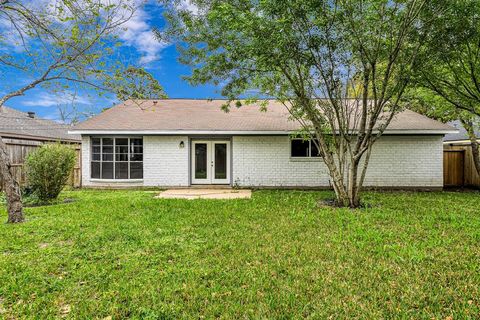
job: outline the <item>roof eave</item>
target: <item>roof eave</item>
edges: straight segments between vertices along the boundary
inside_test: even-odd
[[[0,136],[3,138],[20,139],[30,140],[47,141],[55,142],[57,141],[64,142],[79,143],[82,141],[79,139],[75,139],[74,137],[68,138],[50,137],[33,135],[19,134],[7,132],[0,132]]]
[[[90,135],[100,135],[104,134],[111,135],[195,135],[199,134],[208,135],[286,135],[295,133],[297,131],[273,130],[251,130],[247,131],[223,130],[109,130],[87,129],[80,129],[76,130],[72,130],[68,131],[69,134]],[[458,130],[444,129],[438,129],[430,130],[426,129],[418,130],[414,129],[408,130],[394,130],[387,130],[383,133],[386,135],[441,135],[458,133]]]

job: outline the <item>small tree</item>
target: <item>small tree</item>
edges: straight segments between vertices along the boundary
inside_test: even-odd
[[[282,102],[295,120],[303,126],[303,133],[317,143],[331,178],[331,182],[339,205],[353,207],[360,206],[360,195],[372,147],[401,108],[402,96],[418,66],[418,56],[430,27],[430,22],[436,15],[442,2],[421,0],[372,0],[364,1],[286,0],[243,1],[201,0],[192,2],[199,8],[193,12],[174,5],[167,11],[173,37],[183,46],[181,60],[194,67],[190,81],[195,84],[212,83],[216,85],[223,83],[222,94],[241,107],[242,103],[236,99],[245,94],[251,100],[256,97],[248,94],[254,91],[263,96],[272,97]]]
[[[63,0],[46,2],[15,0],[0,0],[0,76],[10,80],[13,72],[20,72],[31,77],[28,82],[18,81],[8,81],[10,87],[2,88],[0,96],[0,109],[12,98],[24,95],[29,91],[40,86],[58,90],[68,90],[71,85],[104,91],[105,74],[122,66],[112,54],[121,28],[134,14],[136,5],[134,0],[103,1],[97,0]],[[5,145],[0,136],[0,174],[7,200],[8,223],[24,222],[20,189],[10,170],[10,161]]]
[[[38,196],[40,200],[47,201],[57,198],[59,194],[65,186],[74,167],[76,159],[76,155],[74,149],[68,145],[56,144],[45,144],[28,155],[25,162],[26,166],[28,183],[34,193]]]

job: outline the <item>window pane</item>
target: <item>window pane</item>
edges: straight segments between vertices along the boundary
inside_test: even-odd
[[[115,142],[116,146],[120,146],[120,145],[124,146],[128,146],[128,138],[116,138]]]
[[[102,165],[102,179],[113,179],[113,162],[103,162]]]
[[[115,156],[116,161],[128,161],[128,154],[118,154],[118,152]]]
[[[130,160],[133,161],[143,161],[143,154],[131,154],[130,156]]]
[[[113,161],[113,154],[111,153],[103,153],[102,156],[102,160],[105,161]]]
[[[132,153],[143,153],[143,147],[139,146],[141,147],[132,147],[130,151]]]
[[[143,162],[131,162],[130,165],[130,179],[142,179],[143,177]]]
[[[143,139],[139,138],[134,138],[130,139],[130,153],[143,153]]]
[[[113,155],[113,146],[107,146],[103,145],[102,149],[102,153],[112,153]]]
[[[311,156],[314,157],[321,157],[320,151],[319,150],[316,145],[314,141],[312,139],[311,144]]]
[[[139,179],[143,178],[143,138],[130,138],[92,138],[91,174],[92,178],[109,179]],[[129,165],[129,161],[133,162]]]
[[[106,145],[113,146],[113,138],[103,138],[103,143],[104,147]]]
[[[128,154],[128,146],[120,146],[116,145],[115,150],[116,153],[123,153]]]
[[[141,138],[131,138],[130,141],[130,145],[133,146],[142,146],[143,144],[143,139]]]
[[[309,141],[299,140],[291,140],[291,156],[294,157],[308,157],[309,153]]]
[[[99,179],[100,177],[100,162],[91,162],[91,178],[95,178]]]
[[[128,162],[116,162],[115,165],[115,179],[128,179]]]

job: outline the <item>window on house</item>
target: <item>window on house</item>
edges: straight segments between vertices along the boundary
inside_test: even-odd
[[[143,179],[143,138],[91,138],[92,145],[91,154],[91,178],[102,179]]]
[[[314,158],[321,157],[321,154],[317,147],[317,146],[313,140],[293,139],[291,141],[291,157],[310,158],[310,157]]]

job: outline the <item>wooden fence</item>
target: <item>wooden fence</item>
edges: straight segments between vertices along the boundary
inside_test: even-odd
[[[471,146],[467,145],[444,145],[444,185],[448,187],[480,187],[480,177],[476,171],[473,159]]]
[[[26,174],[24,166],[24,162],[27,155],[43,144],[49,142],[45,141],[31,140],[11,138],[2,138],[7,147],[7,151],[10,157],[11,170],[16,180],[23,186],[27,184]],[[72,144],[76,152],[76,163],[68,181],[68,185],[75,187],[81,187],[81,144]]]

